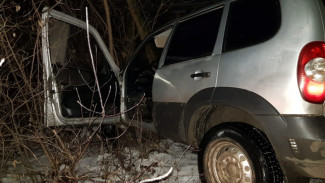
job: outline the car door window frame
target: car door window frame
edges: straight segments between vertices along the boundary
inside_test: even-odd
[[[133,63],[134,65],[140,53],[149,42],[150,44],[153,38],[154,40],[156,35],[157,36],[169,30],[168,37],[165,42],[160,55],[157,59],[158,64],[156,69],[158,69],[159,68],[163,58],[166,51],[167,46],[174,28],[175,22],[173,22],[155,31],[146,37],[138,47],[132,56],[123,75],[123,86],[124,90],[122,92],[122,98],[125,98],[124,105],[122,105],[123,109],[120,111],[126,111],[130,109],[128,105],[128,98],[130,97],[128,94],[129,91],[128,86],[128,79],[129,75],[128,74],[130,69],[132,69]],[[126,115],[127,114],[122,114],[123,121],[124,120],[130,118],[130,114]]]
[[[45,118],[44,122],[46,126],[72,124],[76,125],[80,124],[93,123],[99,123],[114,124],[119,117],[120,119],[119,115],[114,115],[110,117],[106,117],[102,119],[95,117],[95,119],[89,118],[66,118],[62,116],[60,108],[59,95],[54,91],[57,91],[56,85],[56,81],[54,80],[52,63],[50,54],[49,41],[49,29],[47,21],[51,18],[53,18],[86,30],[87,28],[86,22],[58,11],[50,9],[45,7],[42,14],[42,50],[44,67],[43,71],[44,79],[45,99],[44,106]],[[105,59],[110,67],[119,83],[121,82],[121,78],[119,77],[120,69],[115,63],[106,46],[96,29],[89,24],[89,32],[93,37],[102,51],[104,55]],[[50,115],[51,118],[46,116]]]
[[[54,18],[67,23],[81,28],[86,30],[87,26],[85,22],[76,18],[63,13],[55,10],[51,10],[47,8],[44,8],[43,11],[42,18],[43,22],[44,20],[46,21],[51,18]],[[94,38],[98,44],[110,66],[114,73],[120,73],[120,69],[115,63],[105,44],[97,30],[93,27],[94,26],[89,25],[89,33],[92,34]],[[42,30],[46,36],[48,33],[48,27],[44,26]],[[45,25],[45,21],[41,24]],[[46,40],[47,42],[48,44],[48,40]]]

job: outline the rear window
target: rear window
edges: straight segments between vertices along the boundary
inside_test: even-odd
[[[280,5],[278,0],[240,0],[231,3],[228,18],[224,43],[223,51],[228,51],[233,50],[260,43],[269,39],[276,34],[280,26],[281,20]]]

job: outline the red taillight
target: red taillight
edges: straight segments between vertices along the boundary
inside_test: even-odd
[[[325,42],[317,41],[315,42],[311,42],[304,46],[300,53],[298,63],[298,83],[300,90],[302,96],[306,101],[314,103],[323,103],[325,99]]]

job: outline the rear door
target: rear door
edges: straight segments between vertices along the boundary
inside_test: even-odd
[[[186,105],[194,95],[204,91],[205,89],[209,88],[213,89],[216,85],[216,80],[218,72],[218,67],[221,49],[221,40],[223,36],[223,31],[219,29],[224,11],[224,7],[220,6],[186,18],[180,21],[176,26],[165,54],[165,58],[161,62],[159,67],[155,75],[153,85],[154,119],[158,132],[162,135],[177,138],[185,134],[182,130],[183,113]],[[203,96],[210,99],[210,96]]]
[[[82,124],[98,122],[112,123],[119,119],[120,107],[120,92],[118,75],[119,69],[114,62],[101,38],[98,33],[93,27],[89,26],[90,37],[88,41],[86,23],[80,20],[57,11],[53,10],[49,11],[46,8],[42,16],[43,21],[42,38],[42,48],[44,68],[45,103],[44,107],[45,115],[45,122],[47,126],[71,124]]]

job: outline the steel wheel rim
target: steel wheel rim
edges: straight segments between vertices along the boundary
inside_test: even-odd
[[[224,183],[222,182],[239,183],[250,183],[255,182],[255,174],[252,163],[247,154],[240,146],[234,143],[227,141],[215,141],[210,147],[208,154],[208,170],[210,173],[212,182]]]

